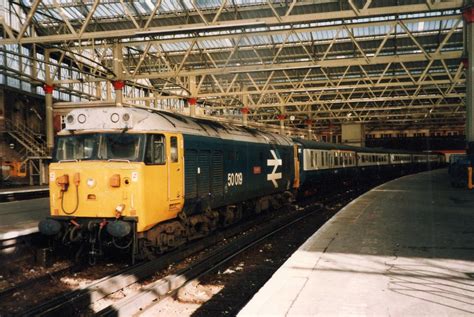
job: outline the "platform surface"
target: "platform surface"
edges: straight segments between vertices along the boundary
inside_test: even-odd
[[[12,239],[20,236],[36,232],[38,231],[38,222],[45,217],[49,215],[49,198],[37,198],[26,200],[0,203],[0,240]]]
[[[33,193],[40,192],[44,192],[48,191],[49,187],[47,186],[26,186],[22,187],[2,188],[0,188],[0,195],[8,195],[18,193],[29,193],[29,192]]]
[[[474,314],[474,191],[450,188],[446,168],[435,171],[406,176],[377,187],[350,203],[312,236],[295,252],[239,313],[239,317],[250,316],[465,316]]]

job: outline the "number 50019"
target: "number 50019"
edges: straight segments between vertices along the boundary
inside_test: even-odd
[[[238,186],[243,184],[243,174],[241,173],[229,173],[227,179],[228,183],[226,184],[230,187],[231,186]]]

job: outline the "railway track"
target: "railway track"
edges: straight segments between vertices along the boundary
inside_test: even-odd
[[[136,312],[176,291],[190,281],[226,262],[235,256],[266,238],[316,212],[321,211],[321,202],[313,202],[307,204],[302,210],[294,211],[278,217],[269,214],[236,226],[189,244],[182,248],[166,254],[155,260],[138,264],[122,270],[79,289],[61,295],[21,313],[24,316],[41,316],[74,315],[87,313],[108,316],[117,314],[127,316]],[[148,285],[136,293],[98,312],[91,309],[92,305],[112,294],[136,284],[141,281],[168,267],[217,244],[222,241],[227,241],[223,245],[209,252],[201,259],[197,261],[191,261],[191,265]],[[331,201],[344,200],[343,196],[337,194]],[[353,191],[342,195],[351,197],[355,195]],[[324,204],[331,203],[325,200]]]
[[[8,296],[12,295],[14,293],[32,286],[36,284],[44,282],[49,280],[56,279],[60,276],[65,274],[72,273],[76,272],[76,271],[80,270],[81,266],[75,265],[71,265],[62,269],[52,272],[43,275],[33,279],[26,280],[8,288],[4,289],[0,291],[0,301],[4,300]]]
[[[167,298],[175,295],[181,288],[211,272],[215,271],[245,251],[257,245],[259,245],[268,238],[316,213],[322,211],[325,207],[320,202],[307,205],[302,211],[295,213],[291,213],[286,216],[276,220],[259,229],[242,236],[219,248],[210,253],[204,258],[179,271],[158,280],[147,285],[133,295],[129,296],[118,302],[105,308],[97,313],[98,316],[131,316],[143,312]],[[354,195],[354,191],[337,196],[329,201],[325,201],[324,204],[329,204],[343,200]]]
[[[82,288],[61,295],[32,308],[20,313],[24,316],[55,316],[59,314],[76,314],[85,309],[93,303],[124,288],[134,284],[169,266],[210,247],[222,241],[249,229],[265,221],[265,216],[260,219],[256,219],[228,229],[224,232],[219,232],[214,235],[192,242],[180,249],[175,250],[161,256],[157,259],[151,261],[140,263],[94,282]]]

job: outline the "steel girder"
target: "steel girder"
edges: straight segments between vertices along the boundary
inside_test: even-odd
[[[111,8],[121,8],[121,14],[98,15],[104,4],[100,1],[60,1],[46,2],[35,0],[29,8],[18,14],[20,27],[16,28],[2,20],[3,34],[0,44],[16,43],[45,45],[49,52],[57,55],[57,61],[51,65],[51,82],[65,90],[86,91],[85,98],[110,101],[112,94],[109,81],[118,78],[127,78],[130,87],[124,97],[127,103],[158,108],[163,100],[189,98],[191,90],[208,111],[225,114],[243,107],[250,108],[249,118],[278,122],[277,115],[281,113],[296,117],[290,124],[301,127],[307,119],[325,124],[357,121],[371,123],[375,120],[415,122],[422,113],[428,126],[434,116],[456,116],[461,121],[464,117],[465,78],[462,66],[463,50],[463,26],[459,10],[463,1],[419,1],[413,4],[397,5],[389,1],[377,2],[368,0],[355,2],[326,1],[318,5],[301,2],[265,1],[252,6],[234,5],[225,1],[213,8],[202,8],[192,1],[193,7],[167,11],[159,0],[145,12],[130,3],[122,1],[107,1]],[[119,41],[124,72],[118,74],[113,71],[114,43]],[[64,60],[77,72],[69,78],[60,77]]]

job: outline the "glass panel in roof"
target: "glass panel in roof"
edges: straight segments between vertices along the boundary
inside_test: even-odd
[[[46,22],[50,22],[57,23],[57,21],[56,20],[58,20],[62,21],[64,19],[54,10],[48,10],[50,9],[42,10],[38,9],[37,12],[38,13],[42,13]],[[55,19],[53,19],[49,18],[48,15],[53,17]],[[37,14],[35,14],[35,17],[39,15]]]
[[[139,0],[134,3],[141,5],[139,6],[148,12],[151,12],[154,8],[156,4],[156,1],[146,0]]]
[[[233,47],[234,45],[231,40],[227,39],[221,39],[219,40],[209,40],[201,41],[199,45],[201,46],[201,45],[206,48],[212,48],[229,47]]]
[[[79,19],[81,19],[85,17],[80,13],[80,11],[73,7],[65,7],[63,11],[64,11],[64,15],[70,20]]]
[[[106,6],[102,5],[99,4],[96,9],[94,13],[93,12],[93,17],[98,18],[103,18],[108,17],[108,13],[109,14],[106,9]]]
[[[219,0],[195,0],[196,6],[201,9],[205,9],[218,8],[220,7],[222,2]]]
[[[288,38],[287,42],[290,43],[292,43],[302,41],[310,41],[309,33],[302,33],[296,34],[292,33]]]
[[[139,14],[146,15],[151,13],[154,7],[153,3],[150,2],[152,1],[135,1],[134,0],[133,5],[138,12]]]
[[[173,12],[178,11],[180,12],[184,10],[179,1],[173,0],[163,0],[160,7],[159,11],[162,12]]]
[[[182,42],[178,43],[165,43],[161,44],[162,49],[167,52],[176,51],[180,51],[189,49],[190,43],[188,42]]]
[[[267,36],[248,36],[243,39],[245,40],[244,42],[248,45],[256,45],[271,44],[271,37]]]
[[[94,17],[105,18],[121,17],[125,16],[125,13],[121,4],[113,3],[108,3],[106,4],[99,4],[96,10],[93,15]]]

